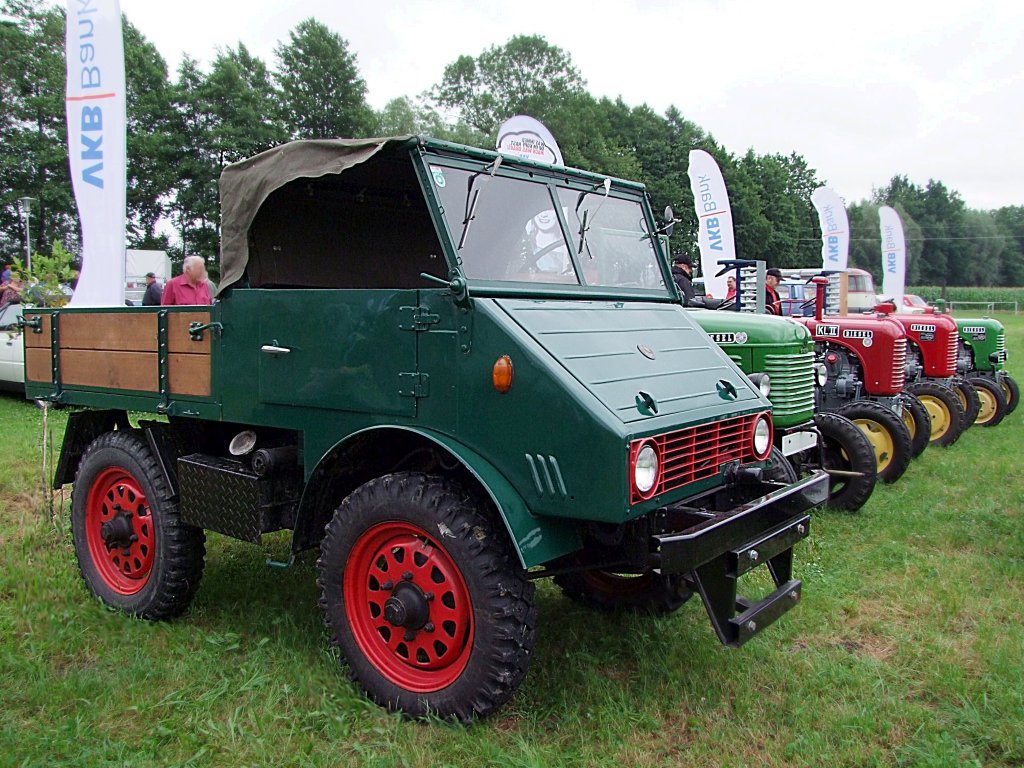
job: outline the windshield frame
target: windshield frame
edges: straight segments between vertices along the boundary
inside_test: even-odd
[[[552,203],[579,283],[567,283],[534,281],[528,282],[466,278],[474,295],[505,296],[541,295],[564,298],[624,298],[671,302],[678,301],[660,238],[650,237],[653,256],[664,285],[655,288],[612,286],[588,284],[583,267],[585,255],[576,252],[577,241],[562,207],[558,189],[567,190],[576,195],[591,193],[603,198],[605,176],[582,171],[526,161],[482,150],[471,153],[450,151],[434,145],[420,148],[415,165],[422,189],[450,271],[465,276],[458,246],[461,233],[453,231],[454,218],[449,221],[444,204],[434,186],[434,166],[471,173],[487,172],[498,156],[503,159],[494,176],[543,186]],[[633,182],[612,178],[608,196],[639,205],[642,216],[642,226],[655,233],[657,226],[644,186]],[[464,211],[450,212],[461,221]],[[480,198],[488,193],[485,185]]]

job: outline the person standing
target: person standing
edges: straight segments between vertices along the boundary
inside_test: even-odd
[[[212,299],[205,277],[205,270],[204,261],[201,256],[192,255],[185,257],[182,274],[169,280],[162,291],[161,305],[212,305]]]
[[[154,272],[148,272],[145,276],[147,287],[141,302],[143,306],[157,306],[161,304],[163,289],[157,280]]]
[[[782,274],[780,270],[776,268],[767,269],[765,284],[765,311],[770,314],[781,315],[782,311],[781,299],[776,289],[782,278]]]
[[[692,285],[692,264],[689,256],[682,254],[678,254],[673,258],[672,272],[672,276],[683,298],[684,304],[688,304],[695,298],[695,292]]]

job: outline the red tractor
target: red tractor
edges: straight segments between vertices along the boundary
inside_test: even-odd
[[[894,313],[892,304],[882,304],[877,309],[891,319],[902,324],[907,336],[906,380],[905,391],[914,394],[927,409],[930,419],[930,443],[945,446],[953,444],[978,416],[980,402],[977,390],[968,380],[957,375],[958,347],[959,336],[956,322],[950,316],[931,313],[916,314]]]
[[[913,442],[910,429],[904,419],[904,409],[910,401],[902,394],[906,372],[906,335],[901,324],[884,316],[870,315],[824,316],[826,277],[814,277],[817,289],[814,318],[793,318],[807,326],[814,338],[816,360],[825,365],[828,373],[827,385],[817,390],[817,410],[840,413],[858,425],[872,444],[878,464],[878,478],[885,482],[894,482],[906,471],[913,454]]]

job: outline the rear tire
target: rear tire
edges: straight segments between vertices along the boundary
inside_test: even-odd
[[[985,427],[993,427],[1001,423],[1007,412],[1007,403],[1002,389],[994,380],[984,376],[974,376],[969,379],[977,390],[981,403],[981,407],[976,424]]]
[[[1020,399],[1020,390],[1016,381],[1008,374],[1004,373],[999,379],[999,383],[1004,395],[1007,404],[1006,415],[1013,413],[1017,407]]]
[[[89,590],[104,603],[131,615],[151,620],[171,619],[185,612],[199,585],[204,567],[205,535],[203,529],[183,524],[160,466],[144,440],[135,432],[115,431],[100,435],[89,444],[78,466],[72,496],[71,518],[74,547],[82,577]]]
[[[903,420],[911,434],[912,442],[912,459],[920,456],[929,445],[931,433],[931,420],[928,411],[921,401],[914,395],[908,392],[902,392],[900,397],[903,408]]]
[[[841,408],[839,413],[854,422],[866,436],[871,444],[876,460],[877,478],[883,482],[892,483],[904,474],[911,460],[911,439],[909,431],[899,416],[884,406],[874,401],[857,400]]]
[[[326,623],[355,681],[379,705],[417,717],[432,714],[465,722],[490,714],[509,699],[525,677],[536,635],[537,612],[533,584],[528,581],[503,526],[479,508],[479,504],[462,487],[436,476],[404,472],[384,476],[361,485],[342,502],[326,529],[318,562],[318,584]]]
[[[832,508],[849,512],[857,512],[870,498],[876,482],[877,463],[872,445],[858,426],[845,417],[836,413],[821,412],[815,416],[815,422],[822,437],[823,469],[853,472],[860,472],[860,477],[829,476],[830,498],[827,504]]]
[[[964,414],[960,400],[952,389],[932,381],[918,381],[907,386],[906,390],[918,397],[928,411],[931,418],[931,444],[946,447],[954,444],[963,432]]]
[[[963,429],[966,430],[976,422],[980,409],[981,405],[978,393],[976,389],[968,379],[964,377],[956,377],[954,380],[954,391],[961,403],[961,405],[964,409],[964,418]]]

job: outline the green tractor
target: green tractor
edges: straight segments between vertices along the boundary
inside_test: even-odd
[[[955,318],[959,335],[958,358],[958,371],[965,375],[977,390],[981,403],[976,423],[982,426],[989,427],[999,424],[1005,416],[1013,412],[1019,403],[1020,393],[1018,384],[1005,369],[1007,357],[1004,325],[994,318]]]

